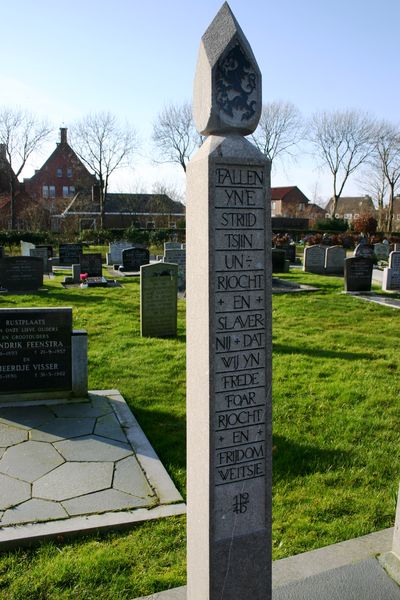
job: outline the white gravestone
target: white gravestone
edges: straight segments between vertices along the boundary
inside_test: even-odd
[[[132,247],[132,243],[124,240],[125,241],[111,242],[109,245],[109,251],[106,255],[106,265],[122,265],[122,252],[126,249]]]
[[[325,257],[326,247],[321,245],[314,245],[305,248],[304,253],[303,266],[303,270],[309,272],[319,274],[323,274],[325,267]]]
[[[256,128],[261,110],[261,75],[251,48],[226,2],[202,38],[196,72],[194,96],[194,116],[197,130],[208,137],[188,165],[187,242],[187,378],[188,450],[188,600],[271,600],[271,278],[270,163],[243,135],[251,133]]]
[[[400,291],[400,251],[392,251],[389,256],[389,267],[384,268],[382,282],[382,291]]]
[[[325,256],[325,274],[334,274],[343,275],[344,271],[344,262],[346,257],[346,253],[345,249],[341,246],[335,245],[337,246],[331,246],[326,249]]]

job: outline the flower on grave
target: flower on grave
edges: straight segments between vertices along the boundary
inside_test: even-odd
[[[85,281],[88,277],[88,273],[81,273],[80,275],[80,279],[81,281]]]

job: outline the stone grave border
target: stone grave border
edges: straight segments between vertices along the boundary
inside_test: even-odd
[[[117,389],[110,390],[93,390],[88,393],[90,400],[97,396],[104,397],[110,402],[131,446],[150,484],[156,491],[160,503],[153,508],[143,508],[92,515],[73,517],[67,519],[42,522],[0,528],[0,551],[5,551],[17,547],[33,545],[48,539],[59,537],[69,537],[88,534],[94,532],[127,528],[137,523],[169,516],[181,515],[186,513],[186,506],[181,496],[123,397]],[[49,400],[41,402],[41,405],[65,404],[65,400]],[[23,406],[32,406],[32,403],[24,402]],[[82,399],[74,399],[73,402],[82,402]]]

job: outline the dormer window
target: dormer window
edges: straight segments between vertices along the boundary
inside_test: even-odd
[[[62,177],[62,168],[57,168],[56,173],[57,177],[60,178]]]
[[[72,178],[72,168],[67,168],[67,176],[68,178]]]

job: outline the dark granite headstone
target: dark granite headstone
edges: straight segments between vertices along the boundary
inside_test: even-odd
[[[140,271],[140,268],[142,265],[149,264],[150,260],[150,255],[148,249],[143,247],[131,247],[133,248],[124,249],[122,252],[122,266],[124,271],[131,272],[135,272]]]
[[[29,250],[31,258],[32,257],[37,257],[39,258],[43,261],[43,265],[44,273],[48,274],[52,271],[49,260],[48,256],[48,252],[46,248],[42,247],[41,248],[35,247],[35,248]]]
[[[82,254],[82,244],[78,243],[79,244],[60,244],[59,249],[59,262],[60,266],[72,266],[72,264],[76,264],[80,262],[80,257]]]
[[[0,309],[0,395],[18,392],[40,392],[56,390],[70,390],[72,386],[71,347],[72,323],[72,308],[45,308],[13,309]]]
[[[275,273],[282,272],[280,273],[285,272],[285,267],[286,253],[284,249],[280,249],[274,248],[272,250],[272,272]]]
[[[47,248],[48,258],[52,258],[53,256],[53,248],[51,245],[39,244],[41,245],[36,245],[36,248]]]
[[[92,276],[94,277],[89,277],[86,279],[86,283],[88,287],[106,287],[108,286],[108,282],[106,278],[102,276]]]
[[[277,247],[277,249],[284,250],[286,255],[286,259],[290,261],[290,263],[295,263],[296,259],[296,248],[295,244],[287,244],[289,245],[281,246]]]
[[[81,273],[87,273],[89,277],[102,277],[102,257],[101,253],[91,253],[86,254],[80,254],[79,261]]]
[[[360,242],[355,248],[353,255],[355,257],[361,256],[362,257],[371,258],[371,260],[374,256],[374,246],[370,244],[364,242]]]
[[[372,275],[373,267],[373,262],[372,258],[360,256],[347,258],[345,261],[344,274],[344,279],[345,291],[350,292],[363,292],[371,290]]]
[[[4,250],[2,246],[0,246],[0,259],[4,257]]]
[[[35,291],[43,285],[43,260],[37,257],[17,256],[0,258],[0,289],[11,291]]]

